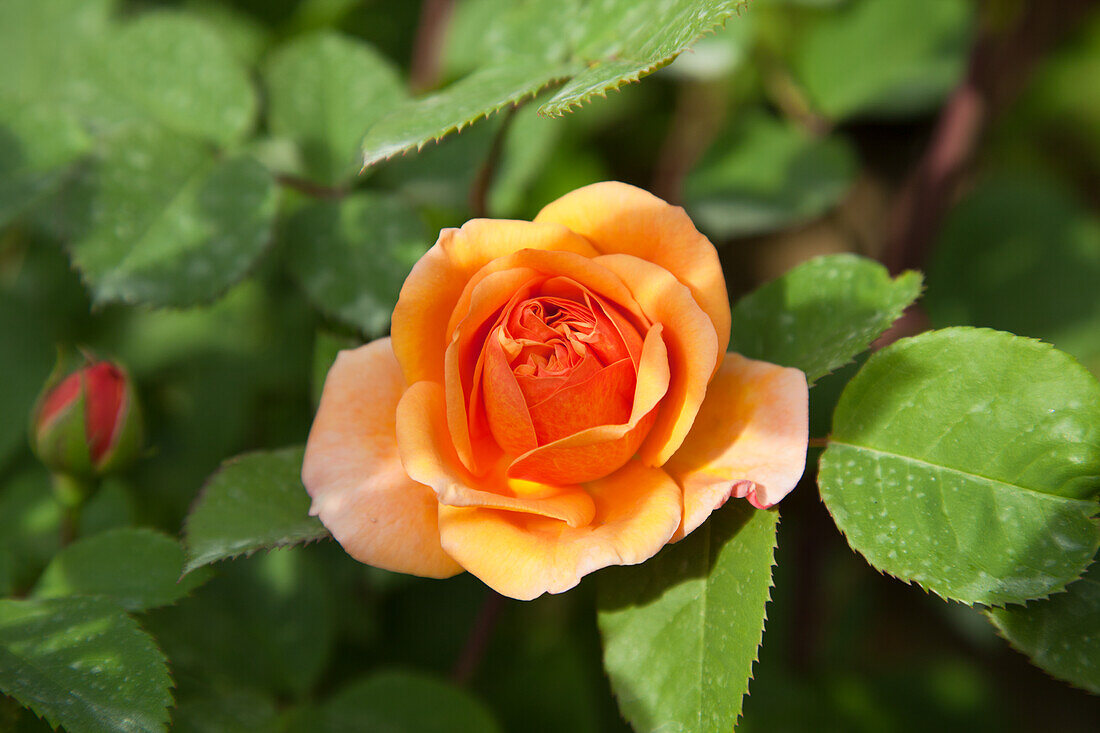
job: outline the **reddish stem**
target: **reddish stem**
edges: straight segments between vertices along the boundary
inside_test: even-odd
[[[504,597],[489,589],[485,600],[472,626],[465,645],[451,672],[451,679],[457,684],[464,685],[470,681],[485,655],[494,630],[504,607]]]

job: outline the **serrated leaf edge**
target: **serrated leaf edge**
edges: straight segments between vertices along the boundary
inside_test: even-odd
[[[1032,666],[1039,670],[1049,678],[1068,685],[1072,688],[1095,695],[1100,695],[1100,686],[1094,688],[1081,685],[1074,681],[1056,674],[1037,662],[1033,655],[1023,649],[1007,636],[1005,630],[997,621],[992,610],[1009,610],[1004,607],[993,606],[979,609],[981,613],[993,627],[996,634],[1015,651],[1025,657]],[[1046,597],[1041,599],[1032,599],[1023,604],[1010,604],[1013,605],[1025,605],[1035,600],[1046,600]],[[1085,580],[1083,575],[1076,580]]]
[[[163,671],[168,683],[160,700],[163,704],[160,719],[156,721],[160,726],[160,730],[166,730],[171,720],[170,710],[175,706],[175,700],[172,691],[177,687],[166,655],[153,634],[148,631],[134,618],[132,614],[106,598],[98,596],[86,596],[82,595],[62,598],[38,599],[7,599],[28,602],[52,602],[62,600],[71,600],[75,601],[90,600],[108,604],[139,632],[144,636],[158,657],[156,665],[158,669]],[[37,718],[45,722],[56,731],[61,724],[53,722],[45,712],[40,712],[34,705],[26,704],[12,696],[21,707],[29,711]],[[84,698],[70,691],[70,694],[82,699]]]
[[[1033,601],[1045,600],[1054,595],[1064,592],[1069,585],[1083,577],[1084,572],[1060,585],[1053,586],[1046,594],[1019,601],[992,602],[951,597],[912,578],[906,578],[878,567],[860,550],[854,546],[848,534],[839,524],[821,493],[820,484],[818,484],[818,498],[824,506],[835,526],[844,538],[850,549],[866,561],[869,566],[881,575],[897,580],[911,586],[915,586],[927,593],[933,594],[946,602],[956,602],[971,608],[979,607],[988,608],[1002,608],[1008,605],[1016,605]],[[1089,517],[1096,525],[1100,520],[1100,503],[1096,503]],[[820,473],[820,465],[828,450],[827,446],[818,456],[818,473]],[[849,447],[860,447],[848,444],[837,443]],[[1034,493],[1043,493],[1030,490]]]
[[[180,579],[202,567],[226,560],[248,557],[258,551],[305,545],[332,537],[327,530],[315,536],[293,538],[277,543],[250,548],[243,548],[238,552],[209,559],[194,555],[189,542],[191,521],[197,507],[202,504],[214,480],[221,475],[223,471],[248,458],[286,451],[300,449],[304,446],[294,445],[276,449],[247,451],[224,460],[219,466],[204,482],[202,487],[188,510],[184,523],[181,540],[185,555],[185,561]]]

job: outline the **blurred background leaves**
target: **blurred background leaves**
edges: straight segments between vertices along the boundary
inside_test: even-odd
[[[569,594],[522,604],[495,599],[472,577],[428,582],[362,567],[328,541],[224,561],[175,585],[185,515],[217,499],[219,465],[244,451],[276,451],[305,442],[320,380],[338,350],[384,334],[403,277],[439,229],[478,215],[528,218],[565,191],[608,177],[634,183],[684,205],[718,247],[736,307],[734,343],[771,352],[768,322],[799,277],[827,292],[824,270],[849,271],[865,295],[859,328],[850,317],[835,335],[815,320],[801,328],[854,346],[787,356],[815,372],[811,435],[824,438],[855,355],[916,296],[920,283],[904,268],[924,269],[927,295],[899,328],[985,326],[1049,341],[1100,373],[1100,228],[1100,104],[1092,93],[1100,66],[1100,13],[1093,3],[870,0],[765,0],[689,3],[336,0],[8,0],[0,4],[0,406],[0,591],[0,657],[57,672],[94,654],[81,624],[99,622],[105,645],[124,650],[118,686],[144,714],[135,725],[184,731],[359,730],[626,730],[601,664],[594,577]],[[802,486],[784,503],[765,634],[738,729],[779,731],[1094,730],[1099,700],[1049,678],[995,635],[999,633],[1055,676],[1095,691],[1096,646],[1049,644],[1049,633],[1100,639],[1091,574],[1050,599],[981,613],[880,576],[847,547],[815,493],[816,448]],[[82,509],[74,543],[60,549],[64,511],[26,446],[26,418],[60,344],[88,346],[127,363],[140,389],[149,427],[149,454],[128,472],[105,482]],[[2,678],[5,691],[71,731],[118,729],[77,709],[64,709],[47,683],[32,694]],[[541,91],[535,100],[360,173],[364,137],[380,160]],[[0,698],[0,729],[41,730],[47,726],[9,698]],[[271,544],[242,521],[242,545],[208,554],[210,560]],[[967,89],[983,102],[960,138],[947,122],[966,110]],[[124,568],[139,556],[150,577],[136,593]],[[287,542],[317,538],[305,524],[281,527]],[[198,554],[202,513],[194,514],[187,547]],[[929,151],[946,152],[945,171],[928,169]],[[821,254],[818,259],[757,292],[756,287]],[[683,9],[701,9],[688,23],[674,20]],[[888,272],[854,254],[887,261]]]

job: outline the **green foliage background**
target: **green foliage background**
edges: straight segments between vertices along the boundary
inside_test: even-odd
[[[937,225],[905,275],[896,261],[904,194],[984,42],[1016,36],[1034,4],[935,0],[644,0],[270,0],[0,0],[0,691],[0,730],[334,731],[607,731],[640,729],[778,731],[1093,731],[1099,718],[1100,614],[1095,567],[1077,581],[1097,547],[1095,450],[1074,455],[1064,436],[1099,432],[1100,306],[1100,10],[1062,1],[1074,19],[1048,38],[1033,30],[1042,53],[996,67],[1004,83],[957,178],[944,183],[942,223],[932,204],[916,211]],[[599,572],[570,593],[523,603],[500,600],[470,575],[432,582],[367,568],[348,558],[311,517],[296,473],[322,380],[337,351],[385,334],[401,281],[440,229],[479,215],[526,219],[563,192],[602,179],[626,180],[683,205],[718,247],[735,305],[732,349],[806,370],[811,380],[811,436],[834,436],[817,488],[818,448],[811,448],[806,478],[775,515],[733,507],[643,567]],[[116,357],[133,373],[147,417],[149,452],[126,473],[101,482],[72,526],[27,446],[27,416],[61,344]],[[943,506],[946,524],[922,525],[931,511],[904,500],[905,482],[884,481],[881,521],[854,486],[900,464],[917,490],[939,477],[968,482],[968,504]],[[1065,353],[983,329],[947,329],[877,351],[854,381],[866,349],[923,292],[896,335],[960,326],[993,328],[1049,342]],[[986,453],[1025,432],[1053,407],[1072,411],[1004,460]],[[966,534],[976,508],[1016,528],[985,543]],[[954,406],[983,405],[958,441],[940,442]],[[880,530],[884,521],[918,536],[904,555]],[[987,395],[959,386],[956,368],[993,378]],[[926,382],[873,381],[910,364]],[[890,425],[868,424],[866,402]],[[1048,583],[1029,586],[1041,565]]]

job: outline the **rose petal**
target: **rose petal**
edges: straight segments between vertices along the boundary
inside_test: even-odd
[[[507,303],[521,298],[540,281],[538,272],[527,268],[517,268],[493,273],[479,282],[467,300],[467,315],[445,351],[444,383],[448,425],[454,446],[463,465],[476,475],[483,475],[498,453],[491,439],[491,427],[480,408],[480,387],[484,367],[485,345],[498,313]],[[515,436],[517,442],[529,437],[534,445],[533,428]]]
[[[731,496],[746,497],[757,508],[766,508],[775,504],[794,488],[804,471],[808,433],[808,389],[805,375],[799,370],[748,359],[729,352],[711,385],[691,431],[681,447],[665,465],[665,469],[684,490],[684,520],[674,539],[680,539],[698,526]]]
[[[662,469],[647,467],[633,460],[611,475],[587,485],[596,507],[594,522],[587,526],[574,528],[549,518],[493,510],[441,506],[439,517],[442,541],[464,567],[502,595],[528,601],[546,592],[559,593],[574,587],[582,577],[605,566],[637,564],[653,556],[665,545],[680,522],[682,505],[680,489]]]
[[[474,274],[492,260],[524,249],[569,252],[592,257],[596,252],[586,240],[560,225],[502,220],[471,220],[460,229],[443,229],[437,242],[417,263],[404,283],[392,319],[393,348],[409,384],[426,379],[443,383],[443,355],[449,339],[448,324],[452,316],[462,317],[465,313],[457,307],[461,295]]]
[[[521,454],[538,447],[538,437],[523,394],[501,345],[498,330],[491,333],[484,348],[484,379],[487,383],[482,391],[490,429],[497,444],[508,453]]]
[[[708,318],[697,305],[688,289],[666,270],[652,263],[627,255],[604,255],[594,260],[621,277],[649,319],[663,325],[671,376],[667,395],[663,399],[654,425],[640,451],[639,458],[648,465],[662,465],[679,448],[691,427],[706,394],[708,382],[716,370],[715,365],[719,358],[719,341]]]
[[[645,331],[650,324],[632,297],[630,291],[618,277],[596,264],[593,259],[599,254],[582,238],[577,238],[589,248],[588,253],[579,253],[572,251],[546,251],[534,249],[527,249],[490,261],[470,278],[466,288],[462,294],[448,325],[448,333],[453,333],[466,315],[474,290],[483,279],[495,273],[516,268],[529,268],[552,278],[561,277],[563,282],[570,280],[581,285],[614,304],[636,323],[636,330]]]
[[[489,444],[490,429],[480,412],[476,397],[483,367],[481,347],[493,324],[489,321],[509,300],[524,297],[523,283],[550,276],[549,284],[561,289],[566,278],[574,283],[570,288],[574,290],[579,285],[616,305],[604,308],[621,332],[647,330],[650,324],[628,289],[619,277],[588,257],[569,251],[546,251],[526,249],[488,262],[472,277],[463,292],[449,328],[453,329],[451,340],[445,351],[445,379],[449,426],[456,449],[464,466],[479,477],[496,458],[496,452]],[[636,335],[627,342],[628,348],[635,348]]]
[[[656,415],[655,408],[665,395],[670,383],[669,364],[665,344],[661,336],[663,329],[659,324],[649,330],[644,341],[630,417],[625,423],[597,426],[583,430],[519,456],[508,469],[508,475],[512,477],[566,483],[590,481],[608,475],[622,466],[634,455],[650,430]]]
[[[475,477],[461,464],[450,440],[446,424],[443,388],[436,383],[424,381],[413,385],[406,390],[397,408],[397,440],[403,465],[411,478],[432,487],[440,504],[468,507],[488,507],[550,517],[575,527],[584,526],[592,520],[595,510],[592,500],[582,487],[576,485],[556,486],[532,481],[519,484],[508,479],[504,473],[505,463],[498,463],[483,476]]]
[[[541,402],[529,406],[530,420],[540,443],[550,443],[596,425],[625,423],[631,414],[636,382],[635,367],[628,357],[601,369],[585,381],[560,389]]]
[[[410,479],[400,464],[395,436],[396,409],[405,385],[389,339],[381,339],[352,351],[341,352],[327,376],[318,412],[309,435],[301,477],[313,501],[310,514],[317,515],[345,550],[356,560],[389,570],[431,577],[448,577],[462,571],[461,567],[441,549],[437,524],[437,503],[434,493],[426,486]]]
[[[661,266],[690,288],[693,297],[712,322],[718,337],[720,354],[728,347],[730,327],[730,308],[722,269],[714,246],[698,231],[682,208],[672,206],[642,189],[618,182],[602,182],[574,190],[543,208],[535,222],[556,222],[585,237],[602,253],[632,255]]]

